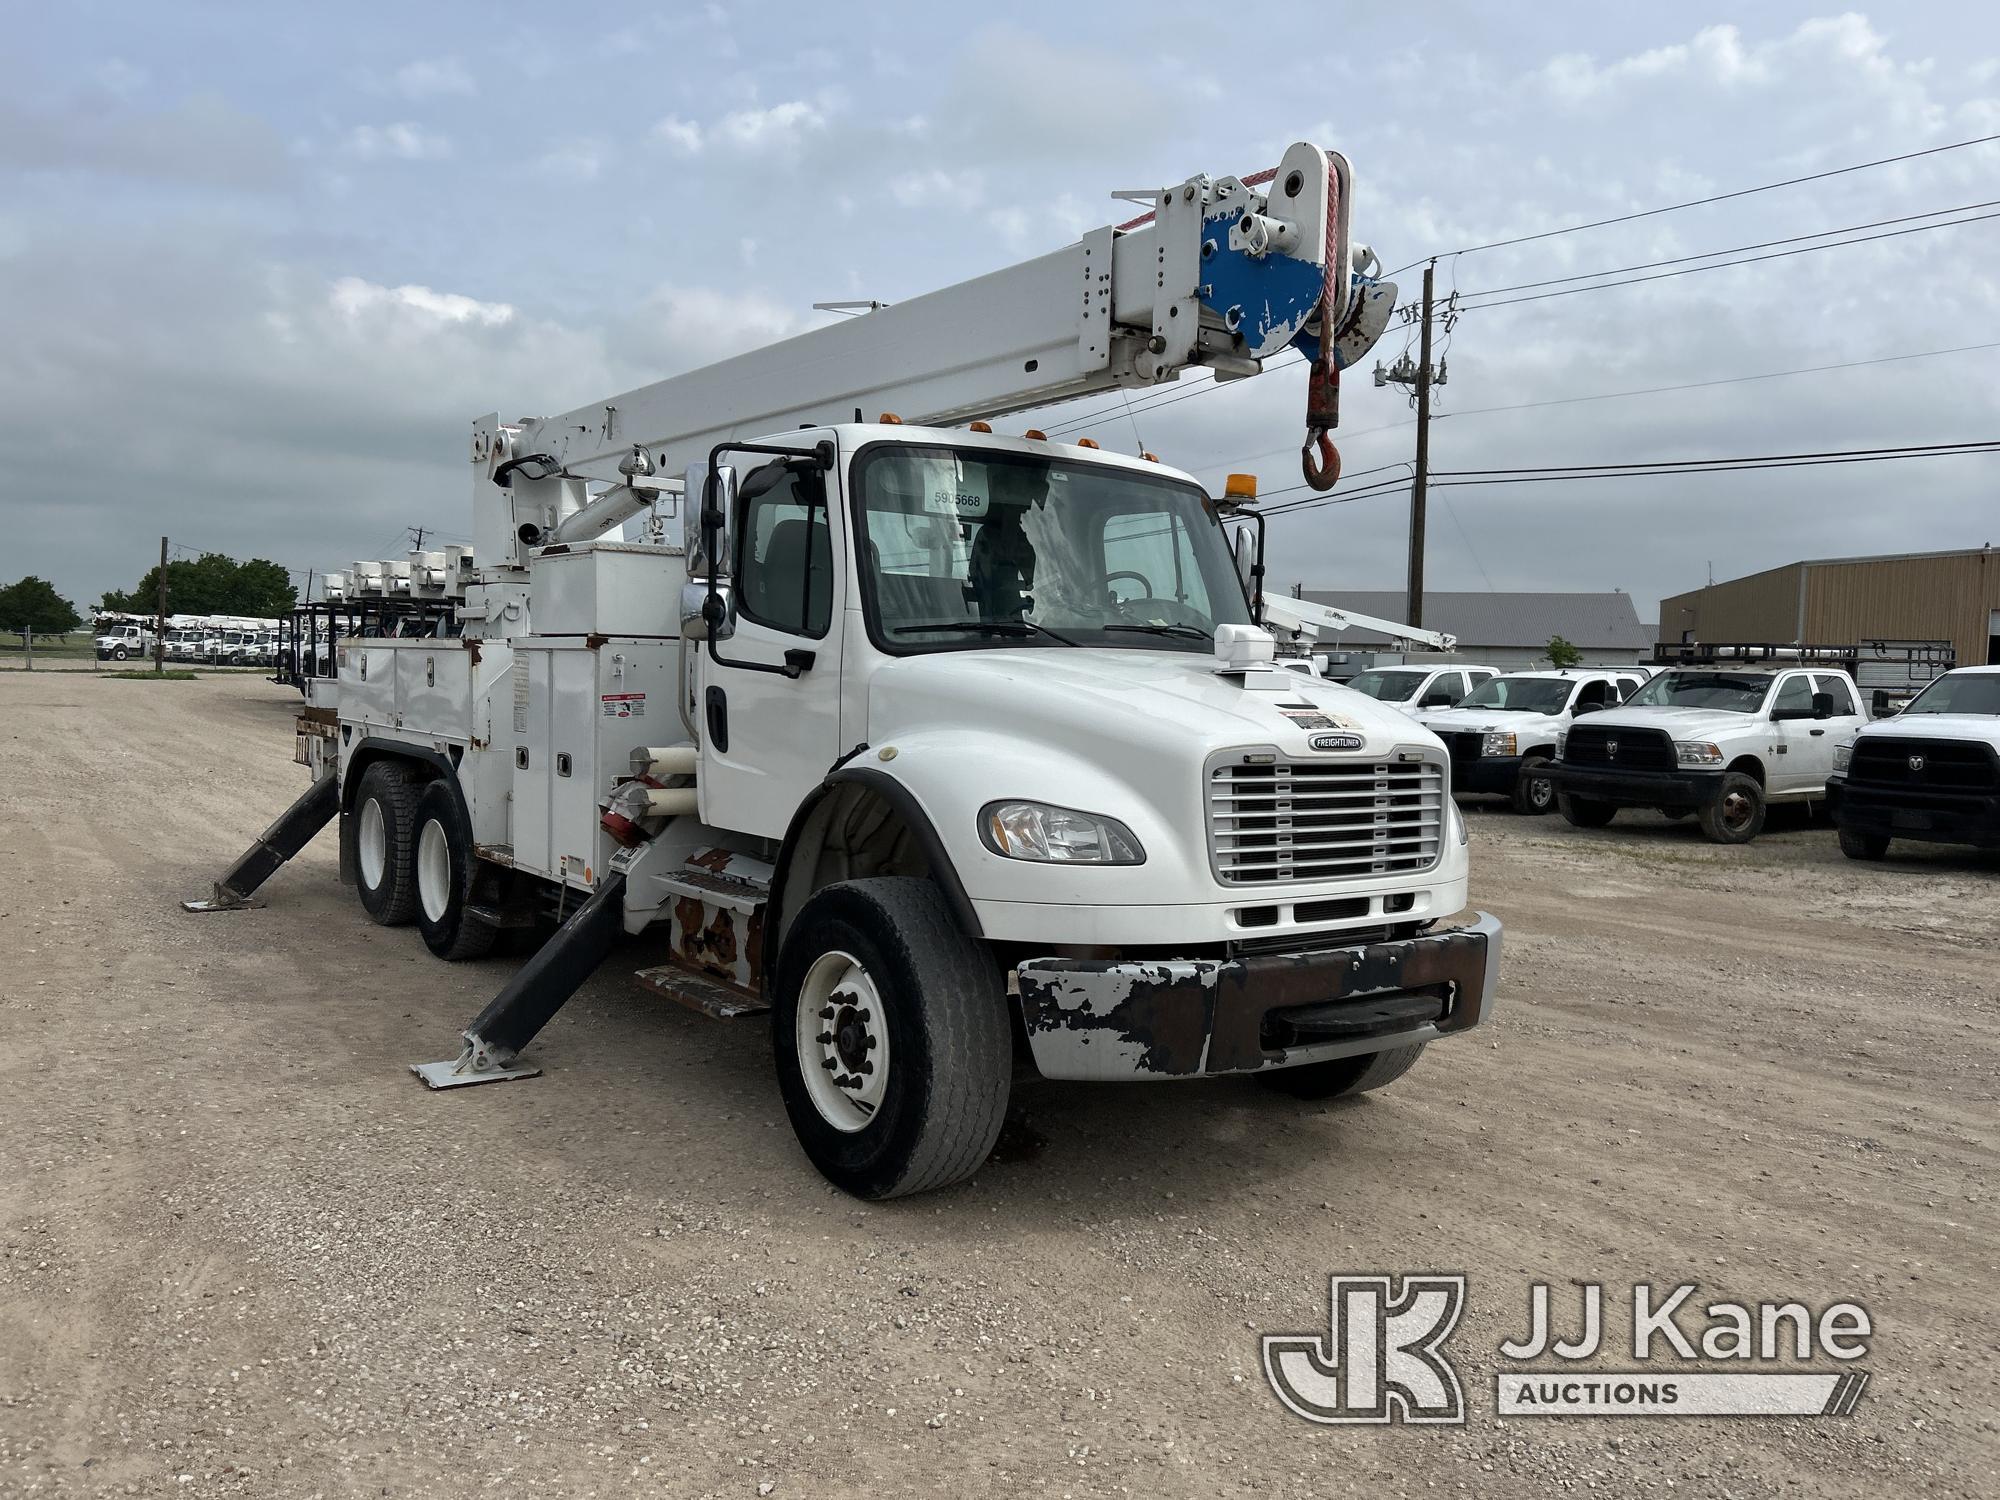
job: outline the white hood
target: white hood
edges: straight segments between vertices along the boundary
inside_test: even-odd
[[[1869,738],[1913,738],[1962,740],[2000,746],[2000,716],[1985,714],[1941,714],[1921,713],[1875,722],[1863,727],[1860,733]]]
[[[896,660],[879,668],[870,679],[867,739],[876,744],[917,729],[986,729],[1020,740],[1024,754],[1057,747],[1113,764],[1125,753],[1155,754],[1178,747],[1193,768],[1216,749],[1269,744],[1287,755],[1382,753],[1396,746],[1442,747],[1411,719],[1387,705],[1334,683],[1283,670],[1262,674],[1269,687],[1246,686],[1244,678],[1217,674],[1215,658],[1207,653],[1086,648],[1033,647],[933,653]],[[1311,737],[1330,733],[1360,734],[1362,746],[1334,752],[1315,751]]]
[[[1639,706],[1613,709],[1577,717],[1570,726],[1572,730],[1586,726],[1658,729],[1678,740],[1718,738],[1738,734],[1757,724],[1761,716],[1755,713],[1741,713],[1713,709]]]
[[[1419,716],[1419,722],[1439,733],[1470,731],[1503,731],[1517,734],[1547,732],[1566,723],[1567,716],[1473,707],[1427,711]]]

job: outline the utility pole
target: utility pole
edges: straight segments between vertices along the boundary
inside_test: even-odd
[[[412,550],[421,550],[423,545],[423,538],[430,529],[426,527],[418,526],[409,529],[411,537]]]
[[[161,539],[160,558],[157,577],[155,664],[155,675],[162,675],[164,671],[165,647],[164,643],[168,593],[168,538],[163,535]]]
[[[1423,622],[1425,535],[1428,467],[1428,433],[1430,410],[1434,263],[1424,269],[1419,360],[1416,378],[1417,424],[1415,466],[1411,499],[1406,615],[1408,625],[1420,628]]]

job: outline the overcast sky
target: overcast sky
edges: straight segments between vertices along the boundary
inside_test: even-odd
[[[1462,247],[2000,131],[2000,7],[1911,1],[1845,14],[1804,5],[1269,7],[1243,11],[1219,34],[1212,5],[1016,5],[978,14],[936,5],[347,4],[337,17],[295,5],[72,3],[6,7],[12,67],[0,107],[1,582],[36,571],[84,606],[148,568],[159,538],[317,570],[404,551],[406,526],[468,532],[465,438],[472,417],[559,411],[811,325],[813,300],[907,297],[1057,245],[1131,212],[1110,191],[1261,168],[1301,137],[1346,152],[1357,170],[1355,230],[1391,267]],[[1432,463],[1450,469],[1852,447],[2000,437],[2000,348],[1666,394],[1478,411],[2000,341],[1999,221],[1463,316],[1453,334]],[[1648,621],[1665,593],[1800,558],[2000,541],[1996,457],[1738,475],[1437,490],[1428,553],[1433,588],[1627,589]],[[1439,288],[1496,288],[2000,198],[1999,143],[1641,222],[1439,261]],[[1271,489],[1295,483],[1304,378],[1296,367],[1136,417],[1145,446],[1206,478],[1248,467]],[[1401,586],[1407,502],[1383,496],[1273,520],[1278,582],[1321,588]],[[1350,473],[1409,458],[1414,431],[1403,395],[1349,375],[1341,441]],[[1123,410],[1091,431],[1108,446],[1136,445]]]

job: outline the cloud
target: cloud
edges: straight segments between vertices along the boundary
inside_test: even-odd
[[[1130,149],[1133,155],[1151,156],[1144,147],[1158,142],[1162,109],[1160,91],[1142,74],[1103,52],[1053,43],[1014,27],[1001,25],[978,32],[958,57],[943,100],[928,112],[936,136],[950,140],[960,159],[1022,163],[1075,160],[1081,150],[1111,160]]]
[[[409,122],[399,122],[381,126],[363,125],[354,127],[345,137],[344,146],[348,153],[363,160],[392,159],[411,161],[444,160],[454,153],[449,138]]]
[[[442,58],[413,61],[397,69],[392,79],[394,89],[410,100],[423,100],[448,95],[471,96],[477,92],[477,83],[458,57],[448,56]]]
[[[826,105],[794,99],[765,108],[750,108],[729,112],[707,126],[671,114],[654,124],[652,136],[678,155],[689,158],[711,153],[749,157],[796,158],[805,144],[827,130],[829,117]]]
[[[610,146],[603,139],[587,138],[568,140],[554,145],[536,159],[537,169],[549,175],[571,178],[584,183],[596,181],[610,157]]]
[[[264,121],[243,113],[214,95],[199,95],[162,111],[139,111],[80,104],[41,110],[0,100],[0,167],[55,173],[90,173],[254,191],[278,187],[292,176],[292,164],[281,140]]]
[[[933,168],[893,178],[888,183],[890,194],[903,207],[964,210],[975,207],[985,199],[985,184],[982,174],[976,171],[951,172]]]
[[[474,324],[493,328],[513,321],[517,310],[509,304],[485,302],[459,294],[438,292],[426,286],[411,285],[389,288],[352,276],[335,281],[328,296],[329,306],[352,323],[387,312],[400,319],[410,314],[437,324]]]

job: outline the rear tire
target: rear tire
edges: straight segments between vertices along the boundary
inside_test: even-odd
[[[1531,755],[1524,758],[1510,799],[1515,812],[1524,815],[1544,815],[1555,808],[1556,794],[1548,770],[1551,761],[1547,756]]]
[[[1746,844],[1755,838],[1764,826],[1767,810],[1763,789],[1754,778],[1741,773],[1732,772],[1724,775],[1718,794],[1714,800],[1698,809],[1698,817],[1703,834],[1712,842],[1728,845]]]
[[[473,916],[469,909],[478,865],[469,828],[454,784],[440,777],[424,787],[416,802],[413,866],[417,900],[414,918],[427,947],[438,958],[451,962],[483,957],[492,952],[499,930]]]
[[[1562,794],[1557,798],[1563,818],[1573,826],[1581,828],[1598,828],[1608,825],[1616,815],[1617,808],[1609,803]]]
[[[353,832],[357,894],[368,915],[381,926],[407,925],[416,910],[413,853],[417,791],[409,772],[392,761],[377,761],[364,770],[351,815]]]
[[[773,1015],[774,1060],[787,1113],[805,1153],[830,1182],[859,1198],[886,1199],[942,1187],[969,1178],[987,1160],[1003,1122],[1011,1079],[1011,1029],[998,970],[984,947],[960,928],[940,890],[927,879],[884,877],[836,883],[804,904],[783,941]]]
[[[1398,1048],[1290,1068],[1268,1070],[1255,1075],[1264,1086],[1299,1099],[1324,1100],[1348,1097],[1383,1087],[1404,1075],[1422,1054],[1427,1044],[1419,1042]]]
[[[1838,832],[1838,841],[1841,852],[1849,859],[1864,861],[1878,861],[1885,858],[1891,840],[1888,835],[1867,833],[1841,828]]]

